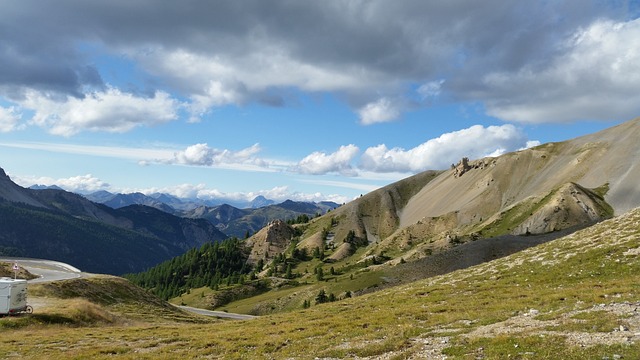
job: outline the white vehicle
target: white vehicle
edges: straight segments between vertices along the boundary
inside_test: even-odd
[[[27,305],[27,280],[21,279],[13,279],[4,277],[0,279],[0,316],[11,315],[24,312],[31,313],[33,310],[31,306]]]

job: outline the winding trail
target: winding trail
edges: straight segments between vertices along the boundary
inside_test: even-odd
[[[250,315],[231,313],[220,311],[214,311],[203,309],[186,306],[177,306],[180,308],[187,311],[202,315],[215,317],[232,319],[237,320],[248,320],[256,318],[256,316]]]

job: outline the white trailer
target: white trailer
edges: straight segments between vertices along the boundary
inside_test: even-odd
[[[0,279],[0,316],[9,315],[25,312],[32,312],[31,306],[27,305],[27,280],[21,279],[13,279],[4,277]]]

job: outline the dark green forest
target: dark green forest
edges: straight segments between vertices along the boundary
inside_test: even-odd
[[[184,252],[178,246],[158,238],[99,222],[70,216],[57,211],[1,201],[0,202],[0,255],[11,256],[26,256],[61,261],[79,268],[84,271],[117,275],[134,271],[138,271]]]
[[[124,275],[124,277],[136,284],[151,291],[165,300],[178,296],[190,289],[206,286],[216,290],[221,285],[243,284],[252,271],[251,266],[247,264],[248,253],[245,248],[242,241],[233,237],[221,242],[209,242],[198,248],[193,248],[186,253],[151,268],[144,272]]]

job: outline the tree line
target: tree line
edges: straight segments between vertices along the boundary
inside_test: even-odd
[[[194,248],[183,254],[151,268],[144,272],[124,275],[123,276],[139,286],[148,289],[165,300],[178,296],[190,289],[207,286],[215,290],[221,285],[243,284],[248,278],[254,278],[251,267],[247,262],[248,254],[241,240],[233,237],[220,242],[207,242],[199,248]]]

